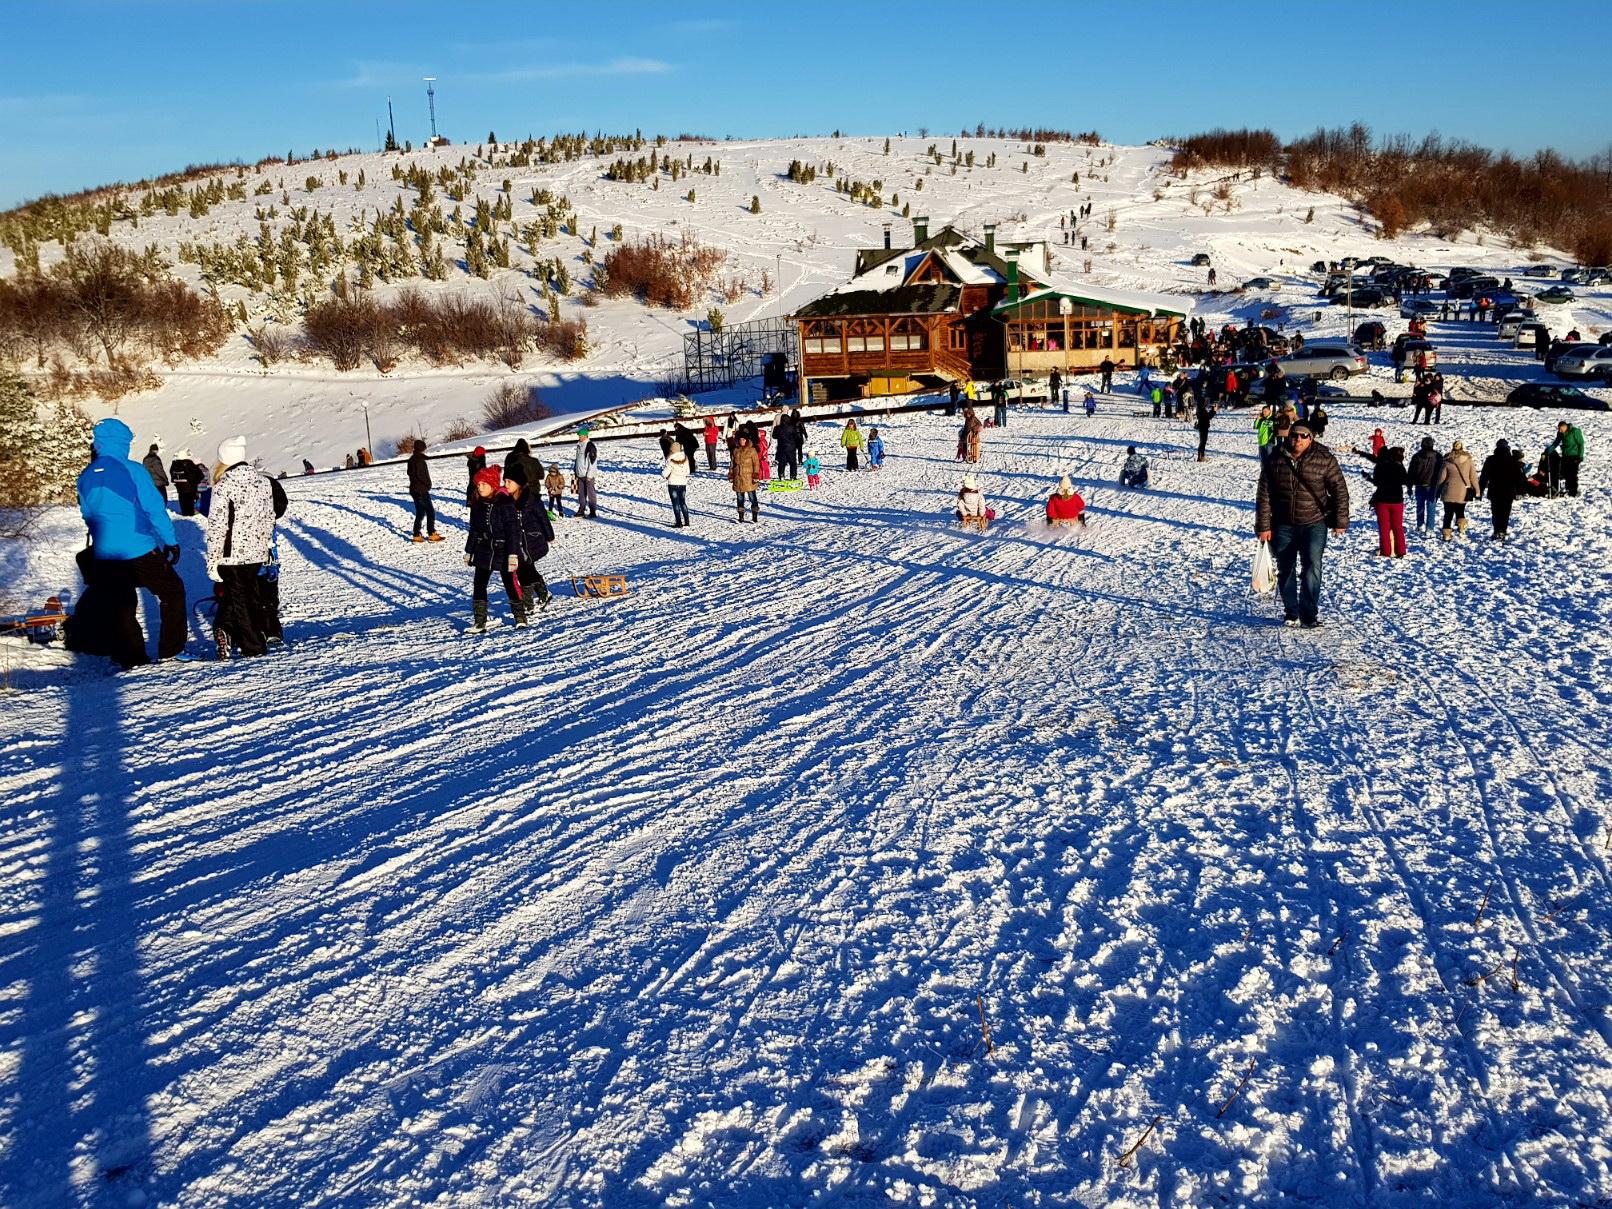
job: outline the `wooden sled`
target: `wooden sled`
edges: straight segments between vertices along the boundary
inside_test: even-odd
[[[626,596],[629,591],[625,575],[617,574],[573,576],[570,580],[575,596],[583,598],[602,599]]]
[[[990,523],[989,518],[982,516],[964,516],[960,522],[962,528],[983,533],[987,531]]]
[[[18,631],[31,632],[53,630],[66,622],[67,615],[58,596],[52,596],[47,600],[43,609],[32,613],[0,616],[0,632],[9,633]]]

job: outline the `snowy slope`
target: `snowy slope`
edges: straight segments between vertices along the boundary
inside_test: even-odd
[[[720,176],[694,175],[659,187],[604,180],[611,156],[522,169],[481,167],[475,193],[491,202],[509,178],[514,222],[524,226],[540,213],[530,196],[539,187],[572,200],[585,233],[598,228],[601,259],[617,221],[628,238],[686,232],[729,253],[722,277],[746,286],[738,301],[725,304],[715,291],[684,314],[614,300],[586,309],[575,294],[561,304],[562,317],[587,319],[591,353],[580,362],[558,363],[534,353],[519,372],[559,412],[593,410],[652,394],[658,371],[682,356],[682,339],[718,304],[730,323],[787,313],[850,279],[856,249],[879,246],[886,221],[898,242],[910,242],[911,226],[897,206],[874,209],[837,192],[825,172],[807,186],[786,179],[790,160],[834,168],[844,178],[881,185],[937,228],[950,222],[982,238],[984,223],[997,222],[1001,238],[1050,240],[1056,275],[1107,287],[1194,293],[1206,287],[1205,270],[1189,266],[1194,252],[1211,252],[1223,290],[1257,274],[1275,277],[1278,289],[1250,297],[1230,292],[1198,296],[1195,313],[1214,323],[1271,315],[1308,335],[1342,333],[1347,315],[1315,298],[1312,261],[1379,254],[1427,267],[1467,264],[1512,273],[1519,264],[1561,259],[1478,231],[1453,242],[1422,233],[1382,242],[1341,198],[1295,190],[1268,176],[1233,180],[1219,170],[1176,179],[1167,172],[1168,152],[1162,148],[1049,144],[1042,158],[1014,140],[959,138],[958,154],[975,153],[977,167],[951,170],[951,139],[929,138],[883,138],[671,143],[661,153],[721,161]],[[492,363],[440,369],[410,360],[384,376],[371,367],[340,374],[324,362],[259,367],[246,336],[238,332],[216,358],[165,372],[162,389],[124,399],[118,409],[142,441],[211,451],[222,437],[241,431],[270,467],[298,470],[304,456],[325,467],[367,441],[363,405],[368,403],[374,444],[381,449],[411,431],[439,435],[460,416],[479,422],[482,401],[511,371]],[[274,204],[276,231],[287,223],[282,186],[295,206],[331,214],[345,240],[349,222],[417,196],[390,176],[394,164],[413,162],[432,171],[474,155],[476,146],[456,145],[402,156],[360,155],[246,171],[248,191],[267,178],[275,192],[217,205],[203,218],[162,214],[112,225],[112,237],[141,249],[153,243],[175,262],[180,241],[227,242],[258,235],[257,209]],[[584,239],[562,232],[556,239],[514,246],[513,267],[483,282],[456,266],[447,281],[380,285],[382,296],[409,284],[431,291],[512,292],[534,307],[544,305],[540,287],[524,270],[537,260],[561,257],[578,285],[589,278]],[[1591,339],[1612,324],[1612,290],[1577,290],[1581,302],[1545,309],[1553,332],[1577,326]],[[1464,397],[1502,398],[1518,372],[1486,351],[1448,384]],[[1088,202],[1089,250],[1061,244],[1060,216]],[[246,303],[256,324],[268,311],[265,297],[225,283],[219,296]],[[175,273],[199,284],[197,265],[175,263]],[[14,271],[11,251],[0,247],[0,275]],[[58,245],[44,245],[40,257],[47,264],[63,255]],[[938,167],[925,153],[932,142],[946,161]],[[301,184],[309,174],[324,182],[310,193]],[[454,205],[438,190],[435,198],[446,214]],[[463,253],[463,243],[446,240],[450,256]],[[751,196],[760,197],[762,213],[749,213]]]
[[[1612,919],[1608,915],[1609,533],[1605,417],[1584,417],[1590,452],[1583,499],[1520,502],[1510,546],[1489,545],[1481,503],[1469,538],[1384,564],[1364,520],[1329,552],[1329,629],[1285,632],[1246,590],[1255,459],[1246,415],[1225,419],[1200,466],[1188,431],[1113,399],[1095,420],[1031,412],[986,435],[983,487],[1004,518],[982,539],[947,522],[959,476],[951,421],[922,415],[881,423],[893,455],[879,475],[829,469],[821,492],[766,496],[761,526],[734,525],[726,483],[701,475],[691,489],[694,527],[672,532],[649,443],[607,446],[603,522],[562,521],[548,574],[623,570],[633,593],[608,604],[559,597],[534,631],[460,636],[468,608],[457,475],[438,474],[448,544],[411,547],[400,472],[297,479],[282,544],[290,651],[251,663],[153,667],[118,677],[47,654],[24,663],[0,714],[0,1205],[458,1205],[1585,1205],[1612,1198]],[[1437,433],[1482,452],[1501,434],[1537,449],[1553,417],[1460,410]],[[1048,534],[1035,518],[1058,472],[1072,473],[1098,519],[1080,534]],[[1409,445],[1404,412],[1341,411],[1328,435],[1340,452],[1382,423]],[[1128,442],[1152,454],[1157,491],[1124,494],[1112,481]],[[836,467],[836,430],[822,426],[812,444]],[[1368,492],[1345,453],[1359,519]]]

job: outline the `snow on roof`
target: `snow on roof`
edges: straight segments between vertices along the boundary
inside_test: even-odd
[[[993,310],[1002,311],[1049,296],[1067,296],[1077,302],[1084,302],[1094,306],[1152,314],[1163,313],[1185,317],[1193,308],[1192,300],[1182,295],[1156,293],[1093,285],[1053,276],[1047,287],[1034,290],[1015,302],[1003,300]]]
[[[955,251],[947,250],[936,254],[939,258],[963,285],[987,285],[1000,283],[1005,279],[988,267],[977,265]]]
[[[891,290],[899,288],[906,284],[908,278],[927,254],[928,249],[921,248],[907,250],[870,268],[831,290],[830,294]]]

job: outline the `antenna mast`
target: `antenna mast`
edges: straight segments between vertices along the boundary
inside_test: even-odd
[[[423,77],[424,81],[428,83],[428,102],[430,113],[431,130],[433,142],[438,137],[435,120],[434,105],[434,82],[438,77]]]
[[[396,146],[395,131],[395,122],[393,112],[392,100],[389,95],[387,99],[388,107],[388,127],[392,143]]]

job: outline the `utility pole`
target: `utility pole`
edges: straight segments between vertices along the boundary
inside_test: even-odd
[[[438,77],[423,77],[424,81],[428,84],[427,88],[432,140],[435,141],[437,137],[434,109],[434,82]]]
[[[387,99],[388,109],[388,121],[390,138],[394,146],[396,145],[395,130],[395,122],[393,110],[392,100],[389,95]]]

